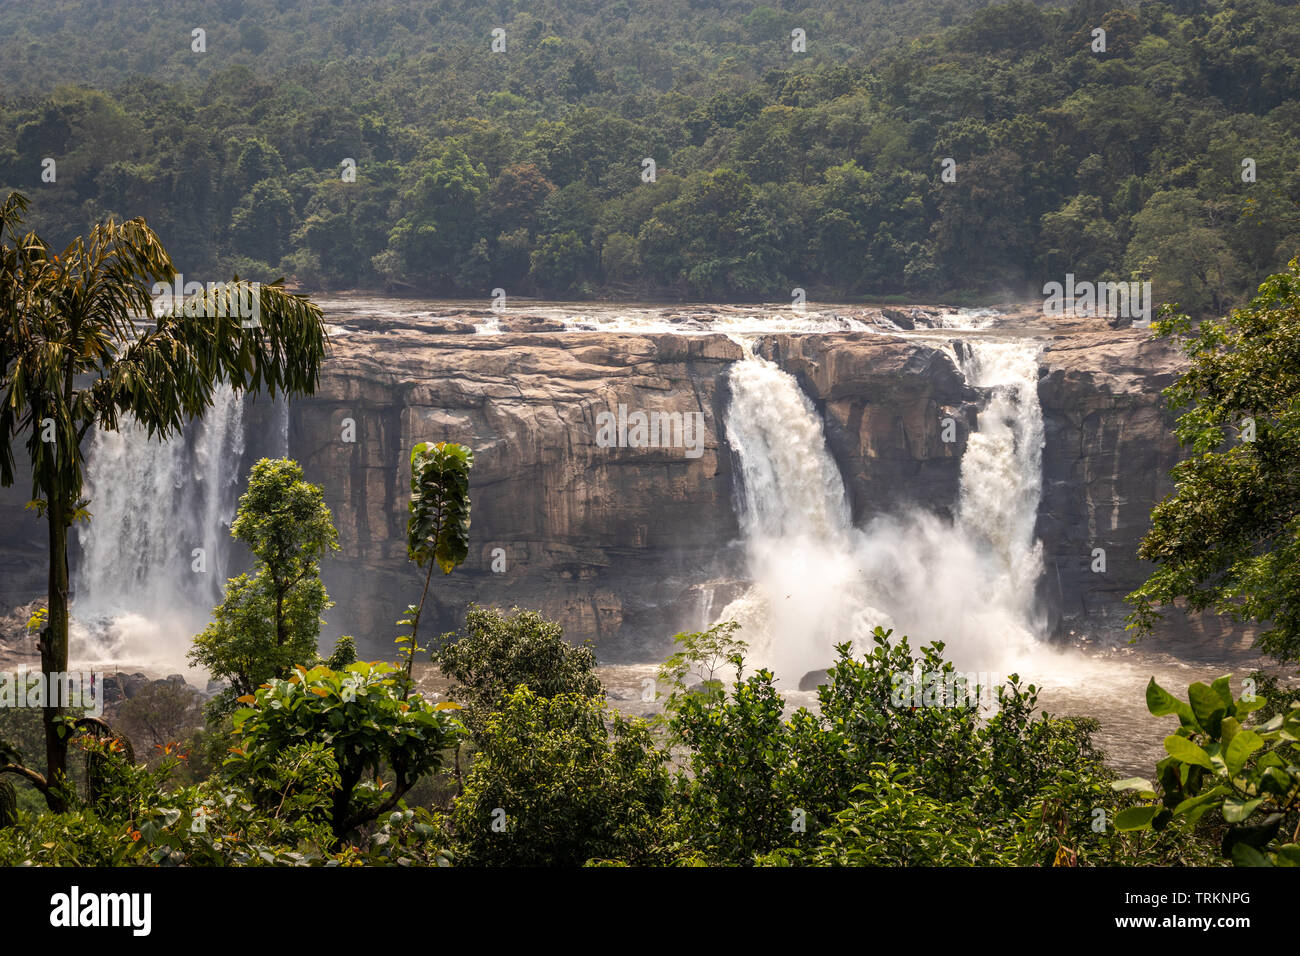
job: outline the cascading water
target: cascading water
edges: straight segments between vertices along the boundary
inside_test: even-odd
[[[826,445],[820,417],[791,375],[751,351],[731,368],[727,435],[738,461],[743,491],[742,520],[752,586],[719,616],[740,622],[753,664],[772,668],[788,687],[832,662],[835,644],[851,639],[860,651],[868,647],[874,626],[892,627],[921,641],[944,640],[947,654],[960,668],[993,671],[1011,666],[1033,649],[1040,624],[1033,616],[1033,588],[1042,568],[1041,545],[1033,538],[1041,485],[1043,426],[1037,395],[1037,345],[1017,342],[972,343],[961,362],[968,381],[991,392],[963,459],[957,516],[950,521],[921,510],[877,518],[861,530],[852,526],[842,479]]]
[[[80,532],[81,557],[75,569],[72,612],[73,658],[81,665],[127,661],[134,665],[175,668],[190,646],[191,639],[207,622],[224,586],[231,543],[229,528],[238,494],[239,470],[244,448],[242,397],[224,385],[214,392],[212,408],[166,443],[149,438],[145,429],[126,421],[118,432],[95,432],[88,452],[87,493],[93,518]]]

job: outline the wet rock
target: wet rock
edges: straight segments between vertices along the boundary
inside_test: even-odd
[[[808,672],[801,678],[798,686],[800,691],[815,691],[820,686],[829,682],[829,675],[827,669],[821,669]]]
[[[888,308],[881,308],[882,315],[900,329],[911,330],[915,329],[915,319],[912,314],[898,309]]]
[[[547,332],[563,332],[567,328],[564,322],[556,319],[534,316],[514,318],[501,320],[501,331],[526,333]]]

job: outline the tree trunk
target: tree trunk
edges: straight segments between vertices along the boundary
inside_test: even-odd
[[[46,777],[49,787],[45,794],[48,806],[55,813],[66,809],[63,793],[66,777],[68,743],[57,722],[62,713],[61,702],[61,681],[68,667],[69,614],[68,609],[69,575],[67,553],[68,525],[68,509],[60,494],[53,492],[49,494],[47,514],[49,535],[48,623],[41,641],[41,666],[46,686],[43,715],[46,743]]]
[[[283,647],[287,639],[287,627],[284,620],[283,603],[286,589],[282,588],[277,580],[273,578],[272,581],[276,591],[275,625],[276,631],[277,647]]]

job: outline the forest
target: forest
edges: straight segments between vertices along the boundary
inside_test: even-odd
[[[1020,0],[978,8],[919,2],[872,5],[872,17],[843,2],[803,10],[709,2],[509,5],[227,3],[196,53],[190,35],[201,13],[170,5],[141,32],[131,17],[65,3],[0,12],[0,195],[17,188],[32,196],[31,220],[58,245],[104,217],[144,215],[191,277],[288,278],[305,289],[370,289],[486,299],[494,287],[522,296],[789,301],[794,287],[831,300],[908,298],[969,304],[1029,297],[1067,272],[1099,280],[1151,280],[1156,299],[1196,314],[1221,313],[1289,259],[1300,230],[1300,108],[1296,100],[1300,5],[1246,0],[1038,5]],[[40,40],[57,28],[61,42],[51,55]],[[503,52],[492,52],[493,29],[504,30]]]
[[[69,671],[71,529],[92,518],[85,436],[134,422],[174,440],[222,387],[296,398],[313,393],[330,353],[326,317],[307,293],[348,288],[484,298],[497,286],[522,297],[787,300],[795,287],[824,298],[975,303],[1025,298],[1068,272],[1102,281],[1151,281],[1165,309],[1154,330],[1184,347],[1188,363],[1165,394],[1186,452],[1141,549],[1153,574],[1130,598],[1138,634],[1176,604],[1261,625],[1261,647],[1287,668],[1300,661],[1300,257],[1300,6],[1259,0],[969,4],[832,2],[805,9],[700,0],[454,4],[237,1],[156,6],[153,16],[57,0],[0,10],[0,479],[26,482],[49,541],[49,597],[24,624],[40,651],[39,681]],[[0,684],[0,866],[1300,866],[1300,693],[1262,672],[1145,691],[1147,711],[1168,734],[1150,776],[1119,779],[1094,741],[1095,719],[1044,713],[1035,687],[1018,676],[961,694],[941,636],[875,632],[869,647],[841,643],[809,706],[791,706],[770,670],[748,666],[746,635],[731,621],[677,634],[652,683],[663,712],[645,720],[617,712],[596,674],[596,656],[536,611],[470,606],[457,632],[430,634],[428,594],[468,556],[475,448],[444,440],[410,447],[405,552],[424,584],[394,616],[390,659],[359,661],[351,638],[319,647],[331,603],[319,571],[339,535],[321,488],[290,458],[262,458],[247,475],[229,533],[251,556],[192,643],[189,660],[221,685],[209,700],[164,680],[122,695],[106,716],[59,705],[13,707],[14,680]],[[198,310],[153,311],[152,288],[181,274],[251,286],[261,321],[250,328],[201,290]]]

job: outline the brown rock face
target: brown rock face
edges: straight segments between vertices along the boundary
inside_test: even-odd
[[[437,572],[430,590],[440,630],[455,626],[467,602],[532,607],[562,622],[572,637],[594,639],[608,654],[631,653],[641,640],[665,641],[677,628],[702,624],[700,583],[709,577],[738,534],[731,499],[730,461],[718,448],[724,405],[718,377],[740,354],[739,346],[722,336],[614,335],[584,333],[454,336],[401,331],[383,334],[351,332],[340,336],[315,396],[292,405],[290,455],[302,463],[309,479],[324,486],[340,535],[341,553],[324,563],[325,583],[338,606],[327,614],[333,630],[354,634],[376,650],[385,649],[400,611],[418,599],[424,576],[405,557],[410,448],[419,441],[453,441],[473,447],[471,554],[466,563],[446,577]],[[598,414],[617,413],[621,404],[627,412],[700,414],[705,432],[695,458],[688,447],[600,447]]]
[[[605,660],[658,658],[676,630],[700,627],[729,600],[744,573],[731,454],[726,442],[727,368],[743,354],[727,336],[550,331],[547,323],[513,325],[525,331],[488,335],[469,332],[478,316],[441,315],[416,322],[357,318],[338,332],[317,393],[291,406],[288,452],[324,490],[339,530],[340,551],[323,562],[324,579],[334,602],[325,636],[353,633],[365,654],[392,654],[397,619],[420,595],[424,575],[405,557],[410,448],[419,441],[453,441],[473,447],[471,552],[464,566],[433,579],[426,640],[459,624],[467,602],[534,608],[562,623],[571,640],[593,639]],[[1180,455],[1160,394],[1181,369],[1182,355],[1146,332],[1093,326],[1047,329],[1031,314],[1010,332],[1044,337],[1039,386],[1046,436],[1038,533],[1044,541],[1046,570],[1039,594],[1058,632],[1118,630],[1127,611],[1122,599],[1150,573],[1135,557],[1153,505],[1173,488],[1167,474]],[[910,506],[951,514],[959,493],[961,458],[984,397],[966,383],[943,345],[898,334],[765,334],[757,351],[793,375],[821,413],[830,449],[841,468],[856,523]],[[20,474],[17,487],[0,492],[0,614],[44,592],[46,569],[44,525],[22,507],[30,495],[30,481]],[[696,456],[684,440],[648,446],[603,447],[601,413],[617,416],[623,412],[701,417],[704,428]],[[257,454],[280,454],[273,410],[260,400],[245,415],[248,444],[241,477]],[[1216,645],[1225,639],[1217,620],[1171,617],[1169,633]],[[1092,571],[1096,548],[1105,549],[1106,571]]]
[[[1173,433],[1173,415],[1164,409],[1161,392],[1176,380],[1187,360],[1170,342],[1152,338],[1148,330],[1125,330],[1062,336],[1050,341],[1040,360],[1039,394],[1045,421],[1044,478],[1037,533],[1045,542],[1046,575],[1039,589],[1060,631],[1120,631],[1130,609],[1123,598],[1145,580],[1154,566],[1137,558],[1138,547],[1149,526],[1152,507],[1174,489],[1168,473],[1183,454]],[[1159,638],[1177,640],[1181,652],[1194,652],[1200,644],[1210,651],[1226,642],[1249,643],[1250,630],[1229,627],[1215,615],[1189,616],[1171,609]],[[1095,553],[1096,548],[1104,551],[1104,571]]]
[[[941,514],[950,513],[958,495],[961,457],[980,402],[980,393],[968,386],[947,352],[923,343],[868,333],[847,333],[828,335],[772,335],[764,338],[758,351],[794,376],[821,411],[829,446],[839,466],[850,494],[855,524],[912,504]],[[951,441],[943,442],[944,418],[952,418]]]

